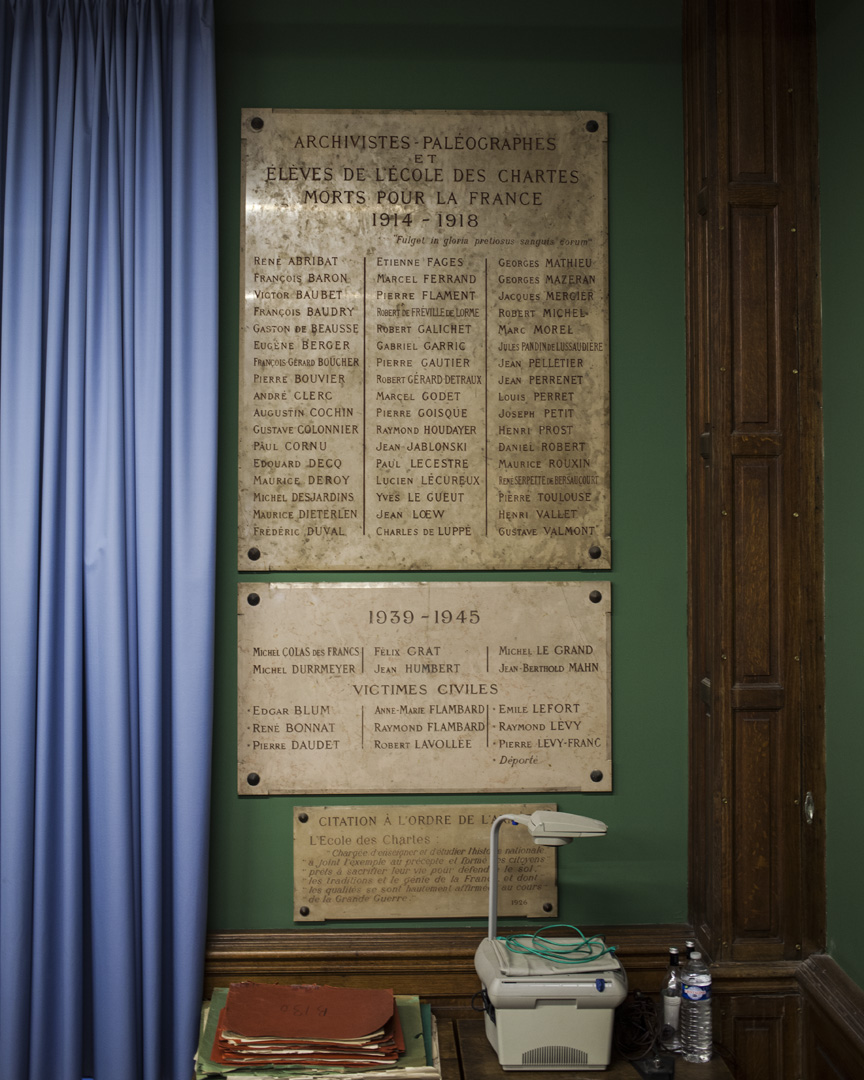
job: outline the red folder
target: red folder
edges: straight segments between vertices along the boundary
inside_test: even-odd
[[[315,985],[283,985],[246,982],[231,984],[226,1003],[226,1025],[230,1030],[244,1035],[302,1039],[360,1039],[383,1029],[396,1012],[393,991],[385,989],[361,989]]]
[[[394,1063],[406,1049],[392,990],[371,990],[312,985],[279,985],[255,983],[231,984],[219,1020],[211,1054],[213,1062],[236,1065],[271,1064],[370,1066]]]

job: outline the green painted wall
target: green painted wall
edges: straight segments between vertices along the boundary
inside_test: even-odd
[[[282,0],[216,0],[221,204],[221,424],[216,703],[212,814],[210,928],[291,928],[292,798],[240,798],[235,794],[236,730],[236,499],[239,224],[239,117],[241,107],[602,110],[609,113],[613,527],[613,794],[558,795],[558,807],[602,818],[610,827],[605,840],[566,849],[559,860],[560,917],[580,925],[677,922],[686,918],[687,817],[686,565],[683,167],[679,0],[609,0],[605,3],[446,0],[423,7],[390,2],[299,5]],[[393,798],[397,802],[484,802],[490,795]],[[548,800],[547,794],[513,790],[519,801]],[[347,796],[329,803],[373,803],[386,800]],[[258,580],[301,580],[300,575],[258,575]],[[497,574],[498,578],[538,578],[537,574]],[[297,803],[323,802],[302,796]]]
[[[864,90],[860,75],[860,53],[864,38],[864,7],[859,0],[819,0],[817,7],[819,63],[819,107],[822,241],[825,459],[825,505],[828,846],[828,951],[857,983],[864,987],[864,921],[861,916],[864,887],[862,769],[864,761],[864,713],[860,683],[864,640],[864,577],[861,572],[864,502],[861,496],[864,453],[860,436],[864,383],[861,324],[864,234],[864,201],[861,190],[864,173],[864,140],[861,136],[861,111],[864,107]]]

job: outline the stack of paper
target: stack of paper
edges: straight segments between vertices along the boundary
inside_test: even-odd
[[[414,996],[394,996],[391,990],[371,990],[313,985],[280,985],[256,983],[239,983],[214,991],[212,1001],[205,1008],[196,1063],[196,1076],[202,1080],[219,1076],[311,1078],[360,1076],[368,1080],[378,1076],[440,1077],[431,1011]]]

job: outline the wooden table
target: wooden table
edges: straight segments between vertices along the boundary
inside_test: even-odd
[[[501,1080],[505,1077],[522,1080],[586,1080],[602,1078],[606,1080],[638,1080],[640,1075],[629,1061],[622,1059],[613,1060],[607,1070],[541,1070],[537,1071],[503,1070],[486,1036],[482,1019],[443,1019],[438,1017],[438,1030],[443,1080]],[[675,1064],[675,1080],[732,1080],[733,1075],[719,1056],[704,1064],[687,1063],[677,1056]]]

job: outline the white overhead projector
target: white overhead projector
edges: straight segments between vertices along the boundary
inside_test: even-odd
[[[490,888],[488,935],[475,952],[475,966],[483,987],[486,1034],[504,1070],[602,1070],[610,1064],[614,1010],[627,996],[625,970],[600,938],[573,937],[540,938],[539,933],[497,938],[498,833],[505,822],[528,826],[536,844],[560,846],[577,837],[604,836],[608,828],[602,821],[571,814],[541,810],[528,815],[501,815],[493,822],[490,834]]]

